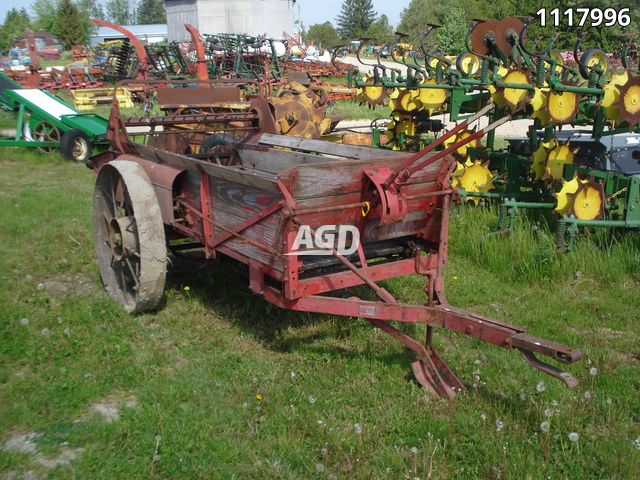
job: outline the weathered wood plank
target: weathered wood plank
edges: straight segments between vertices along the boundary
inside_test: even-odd
[[[140,144],[135,144],[135,148],[138,154],[149,160],[164,164],[174,165],[183,168],[196,171],[200,168],[212,177],[234,182],[243,185],[251,186],[272,191],[278,191],[276,184],[276,178],[273,174],[253,169],[247,169],[235,166],[224,166],[174,153],[164,150]]]
[[[402,159],[393,159],[389,158],[379,162],[348,161],[299,166],[293,172],[295,179],[294,198],[299,199],[322,196],[336,195],[355,192],[362,190],[363,174],[364,170],[381,166],[388,166],[391,170],[399,165]],[[415,173],[416,178],[427,176],[431,178],[440,171],[442,158]]]
[[[319,153],[354,159],[379,159],[385,157],[408,158],[412,153],[382,150],[377,148],[336,143],[332,142],[288,136],[270,134],[264,133],[259,138],[258,143],[263,145],[276,146],[290,148],[302,151]]]

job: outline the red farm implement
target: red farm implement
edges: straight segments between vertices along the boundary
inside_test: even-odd
[[[278,135],[261,126],[261,132],[248,134],[242,141],[222,144],[206,153],[187,155],[132,142],[114,108],[110,129],[113,151],[93,159],[97,177],[94,199],[94,228],[98,263],[106,291],[132,313],[156,309],[163,295],[167,265],[167,242],[186,242],[189,247],[202,249],[208,259],[225,259],[245,265],[252,293],[284,309],[362,318],[401,342],[418,356],[412,367],[419,384],[437,395],[452,398],[465,387],[434,349],[432,338],[435,328],[449,329],[507,349],[517,349],[531,366],[561,380],[570,388],[578,381],[570,374],[535,357],[542,354],[567,365],[580,359],[581,353],[566,346],[529,335],[523,329],[450,306],[445,296],[444,272],[447,256],[449,207],[453,195],[449,179],[456,162],[448,155],[463,143],[477,139],[506,120],[502,119],[441,151],[434,148],[485,114],[484,110],[461,123],[417,155]],[[415,273],[426,277],[426,305],[403,304],[378,282]],[[329,227],[351,231],[350,242],[319,242],[317,237]],[[396,324],[415,323],[426,324],[427,334],[425,343],[408,336]],[[310,235],[324,248],[316,256],[300,243],[301,231]],[[368,286],[378,299],[374,300],[354,296],[355,286]]]

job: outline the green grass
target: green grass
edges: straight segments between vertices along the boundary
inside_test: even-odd
[[[355,101],[339,101],[329,108],[328,114],[333,115],[347,115],[350,120],[372,120],[380,118],[384,119],[389,118],[391,111],[389,107],[381,106],[372,109],[365,105],[361,105]]]
[[[434,398],[418,388],[409,375],[412,356],[387,336],[358,320],[281,311],[251,296],[245,279],[222,267],[175,263],[165,305],[158,313],[131,317],[103,294],[93,258],[91,204],[93,173],[59,158],[10,151],[0,163],[0,478],[18,478],[23,471],[54,479],[81,478],[292,478],[394,478],[637,478],[640,452],[633,443],[640,435],[639,275],[640,249],[637,235],[625,235],[611,247],[600,233],[579,237],[574,253],[555,255],[552,238],[543,220],[520,220],[513,236],[491,235],[498,214],[490,209],[460,207],[453,211],[447,279],[448,297],[454,305],[524,326],[531,332],[584,350],[585,360],[569,368],[583,383],[574,391],[526,366],[517,354],[448,332],[437,332],[436,341],[442,355],[470,388],[454,402]],[[404,301],[423,302],[421,278],[409,277],[386,282],[385,286]],[[120,418],[110,423],[89,411],[97,401],[134,397],[137,406],[120,409]],[[38,434],[33,454],[3,450],[5,440],[30,431]],[[43,466],[43,459],[57,458],[65,451],[75,451],[78,457],[67,464]],[[539,429],[550,409],[550,433]],[[570,431],[581,435],[577,444],[568,440]],[[546,390],[537,393],[536,385],[543,380]]]

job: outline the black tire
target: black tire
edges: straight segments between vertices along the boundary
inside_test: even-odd
[[[200,153],[203,154],[209,153],[214,147],[222,145],[233,144],[237,142],[236,138],[233,135],[226,133],[222,134],[214,134],[207,137],[203,142],[200,147]]]
[[[597,48],[593,48],[586,51],[580,56],[578,64],[580,75],[585,79],[589,79],[590,74],[590,70],[587,65],[590,59],[595,56],[603,56],[606,63],[606,56],[605,52]]]
[[[62,135],[60,142],[60,151],[63,156],[75,162],[86,162],[91,157],[92,149],[91,143],[87,135],[82,130],[74,128],[74,129],[69,130]]]

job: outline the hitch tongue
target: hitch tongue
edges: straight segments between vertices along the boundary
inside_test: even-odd
[[[518,348],[524,358],[530,366],[564,382],[569,389],[575,388],[579,383],[575,377],[569,373],[538,359],[533,352]]]

